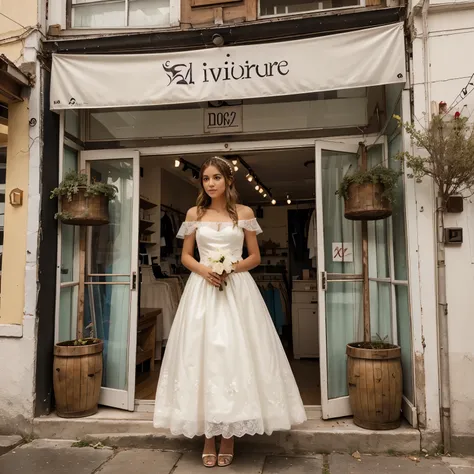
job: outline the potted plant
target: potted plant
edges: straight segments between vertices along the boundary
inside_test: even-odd
[[[101,182],[94,181],[90,183],[86,174],[69,171],[60,185],[51,192],[51,198],[59,197],[61,204],[61,210],[54,216],[65,224],[74,225],[101,225],[109,223],[108,208],[108,201],[114,198],[118,190],[116,186]]]
[[[351,343],[346,346],[347,362],[347,372],[350,404],[353,414],[353,420],[356,425],[366,429],[377,430],[385,430],[398,428],[401,422],[402,384],[401,347],[387,343],[387,337],[381,339],[379,335],[377,340]],[[365,324],[367,322],[364,313]]]
[[[392,213],[392,203],[394,199],[394,191],[401,173],[392,169],[379,165],[367,170],[360,169],[355,173],[345,176],[340,184],[337,194],[345,200],[345,218],[352,220],[377,220],[389,217]]]
[[[61,417],[69,418],[90,416],[97,413],[103,370],[103,342],[99,339],[91,337],[57,343],[54,348],[53,377],[53,383],[56,406],[56,414]]]

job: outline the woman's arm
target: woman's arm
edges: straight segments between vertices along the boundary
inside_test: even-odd
[[[245,237],[246,244],[248,252],[248,257],[245,259],[236,263],[234,266],[234,270],[236,273],[249,271],[261,264],[261,257],[258,243],[255,231],[251,231],[244,229]],[[242,206],[239,213],[239,219],[244,220],[250,220],[255,218],[254,214],[252,209],[248,207]]]
[[[183,247],[181,257],[182,264],[190,271],[199,275],[215,286],[220,286],[221,282],[221,277],[217,274],[213,273],[210,268],[207,267],[199,262],[194,258],[195,236],[195,231],[191,234],[184,237]],[[195,206],[189,210],[186,216],[186,221],[197,221],[197,210]]]

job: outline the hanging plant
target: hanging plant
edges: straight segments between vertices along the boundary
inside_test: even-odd
[[[336,194],[345,200],[345,218],[352,220],[376,220],[389,217],[392,213],[392,204],[395,199],[395,191],[401,172],[379,165],[366,171],[361,169],[355,173],[345,176],[342,181]]]
[[[69,171],[60,185],[51,191],[51,199],[57,197],[61,200],[62,210],[55,215],[55,219],[60,219],[63,223],[73,225],[102,225],[109,223],[108,212],[108,201],[114,199],[118,191],[117,186],[97,181],[88,182],[88,176],[83,173],[79,173],[75,171]]]

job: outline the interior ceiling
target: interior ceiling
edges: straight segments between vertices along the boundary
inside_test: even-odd
[[[314,149],[310,148],[277,151],[273,150],[255,153],[242,153],[238,155],[249,165],[265,187],[271,191],[273,198],[280,202],[285,201],[288,193],[292,200],[310,199],[314,198],[315,188]],[[248,171],[239,163],[239,170],[235,173],[237,189],[242,203],[249,203],[270,202],[269,198],[264,199],[255,189],[255,182],[249,183],[245,177]],[[160,158],[162,167],[198,187],[198,183],[192,176],[191,171],[184,172],[180,169],[175,168],[175,161],[179,156]],[[212,155],[181,155],[183,159],[199,167]],[[157,159],[153,157],[147,159]]]

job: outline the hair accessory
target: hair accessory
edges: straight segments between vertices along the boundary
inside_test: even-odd
[[[212,157],[223,162],[229,167],[230,173],[232,176],[233,174],[233,169],[229,162],[225,159],[219,156]]]

